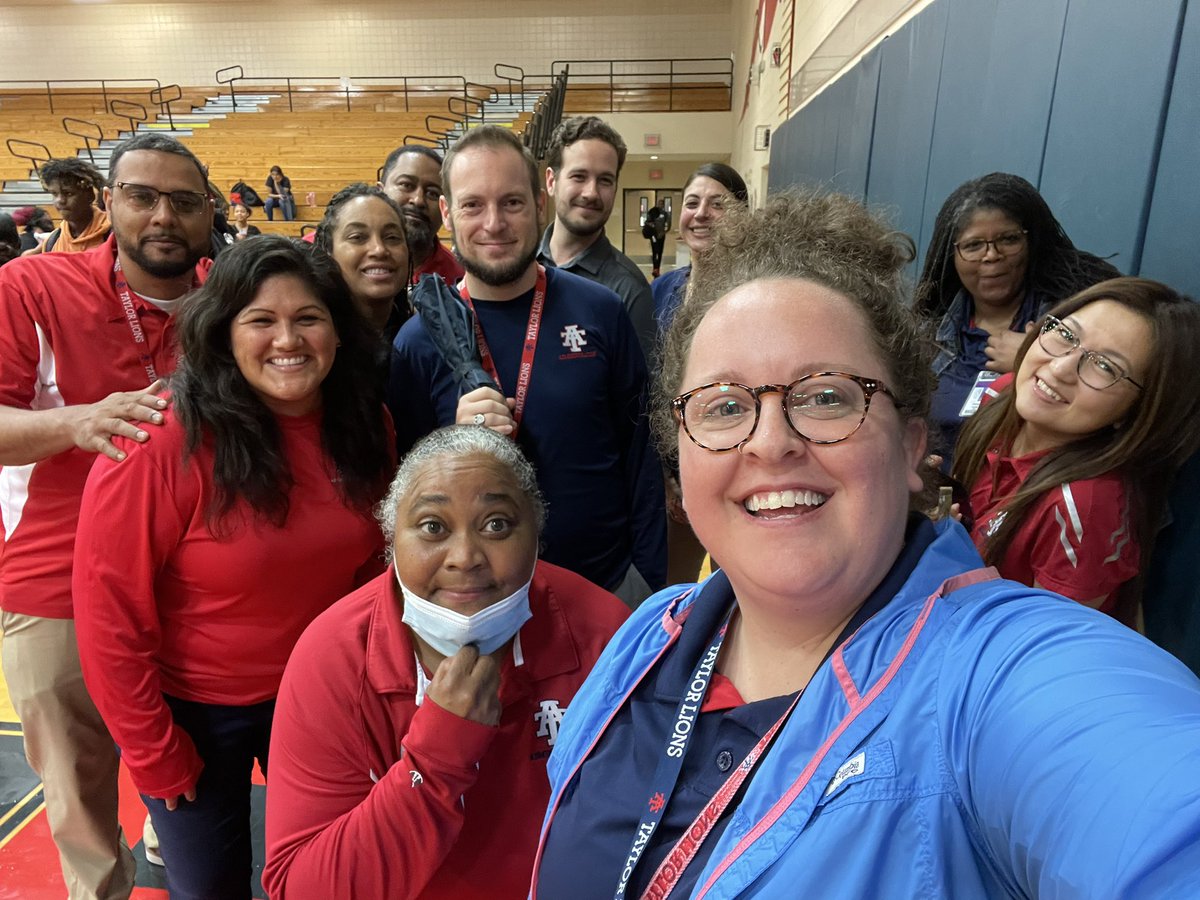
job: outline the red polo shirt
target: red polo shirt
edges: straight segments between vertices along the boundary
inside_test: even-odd
[[[94,403],[113,393],[147,387],[147,375],[114,285],[115,238],[110,237],[103,245],[79,254],[45,254],[13,261],[0,270],[0,405],[35,410]],[[86,478],[96,454],[72,448],[32,464],[0,468],[0,511],[4,541],[0,554],[0,607],[10,612],[50,618],[72,618],[71,567],[80,500]],[[158,374],[167,375],[174,371],[176,358],[171,316],[133,294],[133,303]],[[197,284],[204,281],[212,261],[203,259],[196,272]]]
[[[439,276],[448,284],[453,285],[463,278],[465,271],[453,254],[439,240],[432,255],[418,268],[413,272],[413,283],[416,284],[422,274],[435,274]]]
[[[1035,503],[1014,535],[999,569],[1003,577],[1026,584],[1037,584],[1070,598],[1090,604],[1097,596],[1108,595],[1100,610],[1110,612],[1115,608],[1115,589],[1138,573],[1140,559],[1139,547],[1130,522],[1128,499],[1123,479],[1114,472],[1099,477],[1061,484],[1045,492]],[[1003,520],[1005,504],[1049,450],[1014,458],[1002,456],[999,449],[992,449],[971,491],[970,502],[976,517],[972,538],[980,549]]]

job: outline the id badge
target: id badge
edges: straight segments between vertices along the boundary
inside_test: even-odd
[[[978,410],[986,393],[992,393],[989,386],[1000,377],[1001,373],[988,370],[981,370],[978,374],[974,384],[969,393],[959,413],[960,418],[967,418],[973,416]]]

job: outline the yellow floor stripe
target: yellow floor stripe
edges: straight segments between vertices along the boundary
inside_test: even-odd
[[[0,849],[2,849],[26,827],[34,818],[43,811],[46,803],[42,802],[4,838],[0,840]]]
[[[42,786],[39,782],[28,794],[19,801],[6,813],[0,819],[0,826],[1,826],[20,811],[23,806],[37,794],[41,791]]]
[[[20,730],[0,730],[0,736],[11,736],[22,737],[24,733]]]

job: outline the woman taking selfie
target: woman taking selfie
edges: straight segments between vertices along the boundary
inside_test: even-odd
[[[551,794],[532,891],[536,897],[1066,898],[1190,896],[1200,889],[1200,684],[1181,664],[1117,622],[1056,596],[994,577],[959,524],[909,513],[910,496],[919,490],[932,378],[925,344],[903,299],[911,244],[846,197],[784,197],[753,214],[729,213],[668,335],[655,413],[662,449],[678,453],[684,501],[696,533],[723,568],[701,584],[670,588],[648,599],[615,636],[572,704],[550,762]]]
[[[335,264],[323,253],[285,238],[267,235],[223,251],[203,289],[183,304],[178,329],[182,357],[163,424],[145,444],[118,438],[125,460],[97,460],[85,489],[77,539],[74,589],[79,645],[85,681],[151,814],[172,898],[247,898],[251,895],[250,776],[255,758],[266,774],[273,703],[288,655],[301,632],[323,609],[382,569],[382,544],[370,513],[390,475],[392,438],[371,364],[371,336],[352,305]]]
[[[1119,617],[1131,625],[1138,597],[1117,590],[1141,570],[1140,548],[1149,548],[1162,524],[1170,478],[1200,442],[1200,371],[1193,358],[1200,343],[1200,306],[1159,283],[1139,278],[1117,278],[1089,288],[1060,304],[1042,319],[1016,356],[1016,374],[996,383],[1000,395],[981,409],[963,429],[953,474],[970,489],[974,539],[983,557],[1007,578],[1051,590]],[[1126,601],[1118,612],[1119,593]]]

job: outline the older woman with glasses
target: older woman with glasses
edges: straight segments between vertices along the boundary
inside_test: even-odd
[[[670,588],[648,599],[614,638],[572,704],[550,761],[551,794],[532,887],[534,897],[822,897],[1009,897],[1190,896],[1200,885],[1200,684],[1178,662],[1114,621],[1049,593],[1002,580],[983,564],[962,526],[910,513],[910,496],[919,489],[932,378],[920,333],[904,301],[903,278],[912,245],[848,198],[782,197],[753,214],[730,212],[667,337],[655,416],[663,448],[679,456],[684,500],[697,535],[724,567],[701,584]]]
[[[1051,305],[1092,284],[1119,274],[1114,267],[1090,254],[1076,249],[1037,190],[1022,177],[1004,173],[993,173],[960,185],[946,200],[938,213],[917,292],[916,308],[935,328],[939,351],[932,366],[939,382],[933,398],[931,418],[935,427],[930,450],[951,457],[962,423],[976,411],[984,387],[998,375],[1012,370],[1014,357],[1030,324]]]
[[[1200,345],[1200,306],[1156,281],[1120,277],[1096,285],[1059,304],[1026,339],[1016,358],[1016,372],[997,383],[1000,393],[963,428],[954,473],[963,483],[972,486],[973,537],[985,560],[997,566],[1004,577],[1054,591],[1132,623],[1136,609],[1141,547],[1150,547],[1163,522],[1168,487],[1176,470],[1200,442],[1200,371],[1193,356]]]

